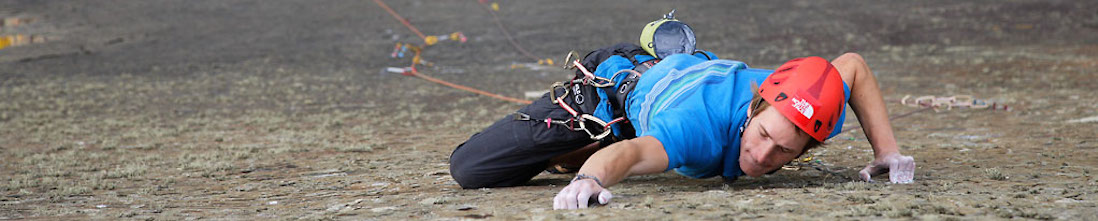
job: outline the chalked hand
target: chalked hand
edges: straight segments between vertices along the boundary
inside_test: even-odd
[[[867,165],[860,173],[861,178],[866,181],[872,182],[872,176],[889,173],[890,182],[895,183],[912,183],[915,167],[915,163],[913,157],[909,156],[905,156],[898,153],[892,153],[876,159]]]
[[[587,208],[594,205],[604,205],[609,203],[612,195],[609,191],[599,185],[598,182],[593,179],[576,179],[558,193],[558,194],[554,199],[554,209],[568,209]]]

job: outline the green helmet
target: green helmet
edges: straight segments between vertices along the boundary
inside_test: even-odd
[[[683,53],[692,53],[695,51],[696,41],[695,36],[691,28],[687,25],[674,18],[675,9],[660,19],[649,23],[644,28],[640,37],[640,46],[651,55],[661,59],[672,54]]]

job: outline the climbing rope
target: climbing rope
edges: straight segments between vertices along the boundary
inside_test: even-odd
[[[473,88],[461,85],[456,84],[446,81],[425,75],[419,72],[414,69],[413,69],[405,74],[406,75],[413,76],[443,85],[458,89],[502,100],[512,102],[524,104],[531,104],[533,101],[521,99],[509,97]]]
[[[510,44],[526,57],[536,61],[540,64],[554,65],[552,59],[542,59],[535,56],[519,44],[506,28],[496,12],[500,9],[497,3],[493,3],[489,4],[484,0],[476,0],[492,17],[497,26],[500,30],[505,36],[508,40]]]
[[[403,57],[405,53],[410,52],[414,53],[411,65],[407,67],[401,68],[390,67],[387,70],[391,72],[398,72],[403,75],[417,77],[429,81],[453,88],[470,92],[506,101],[524,104],[531,104],[533,101],[509,97],[446,81],[426,75],[416,69],[417,64],[431,65],[431,63],[424,61],[420,56],[424,47],[408,44],[397,43],[390,57]],[[381,0],[374,0],[375,3],[384,9],[391,15],[423,40],[425,45],[429,46],[434,44],[441,40],[454,40],[464,42],[467,40],[466,36],[460,32],[455,32],[449,35],[427,36],[421,33],[418,29]]]
[[[427,44],[427,37],[422,33],[415,27],[406,19],[401,16],[386,4],[380,0],[374,0],[374,2],[387,11],[391,15],[399,21],[405,26],[416,34]]]
[[[893,116],[889,118],[890,122],[898,119],[910,116],[916,113],[922,112],[927,110],[931,110],[934,109],[929,107],[926,107],[911,111],[898,115]],[[839,133],[844,133],[850,131],[862,128],[861,124],[850,128],[844,129]]]

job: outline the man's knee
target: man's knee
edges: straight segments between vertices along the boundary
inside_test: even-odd
[[[471,159],[466,158],[468,157],[462,147],[466,145],[464,144],[459,145],[451,155],[450,160],[450,173],[454,180],[463,188],[478,188],[483,187],[482,184],[477,183],[477,179],[475,176],[476,172],[475,171],[476,167],[475,163],[471,163]]]
[[[452,177],[459,186],[465,189],[488,188],[517,186],[525,183],[546,167],[541,164],[526,164],[521,162],[484,158],[483,154],[469,152],[465,153],[459,150],[452,154],[450,161],[450,173]]]
[[[454,164],[454,162],[451,162],[450,171],[451,175],[457,184],[463,188],[468,189],[487,187],[484,183],[478,182],[478,180],[473,174],[473,170],[469,167],[462,164]]]

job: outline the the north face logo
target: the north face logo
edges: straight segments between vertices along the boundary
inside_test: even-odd
[[[796,97],[792,97],[792,106],[799,112],[804,116],[809,119],[811,119],[814,113],[814,109],[811,104],[803,99],[800,99]]]

